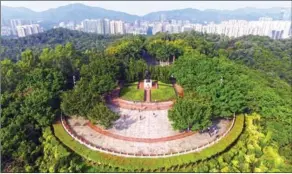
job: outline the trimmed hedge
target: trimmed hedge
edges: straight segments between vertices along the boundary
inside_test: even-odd
[[[163,168],[169,168],[175,166],[181,165],[185,165],[196,162],[201,160],[205,160],[226,150],[231,144],[237,140],[243,129],[244,125],[244,115],[240,115],[236,117],[234,126],[228,134],[217,143],[210,147],[206,148],[201,151],[183,155],[165,158],[128,158],[117,156],[112,155],[92,150],[74,140],[64,129],[60,123],[53,125],[55,134],[56,137],[67,146],[78,154],[85,158],[94,162],[99,162],[105,165],[108,165],[113,167],[117,167],[132,171],[136,169],[140,170],[142,169],[147,170],[151,170]]]

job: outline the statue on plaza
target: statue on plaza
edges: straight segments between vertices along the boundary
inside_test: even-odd
[[[145,73],[145,78],[147,81],[148,83],[150,81],[151,75],[150,71],[148,70],[146,70]]]

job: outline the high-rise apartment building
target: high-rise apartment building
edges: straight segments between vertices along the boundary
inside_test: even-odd
[[[116,33],[115,26],[115,21],[110,21],[110,34],[115,34]]]
[[[172,28],[172,33],[180,33],[181,31],[181,26],[179,25],[173,25]]]
[[[159,32],[162,32],[163,31],[163,27],[162,23],[154,23],[152,31],[153,36],[154,35]]]
[[[32,24],[30,25],[23,25],[17,26],[17,33],[18,37],[24,37],[32,34],[36,34],[44,31],[42,29],[38,24]]]
[[[183,32],[190,31],[194,29],[193,26],[189,25],[184,25],[183,27],[182,25],[181,31]]]
[[[96,20],[97,34],[104,34],[104,20],[102,19],[98,19]]]
[[[110,20],[108,19],[104,19],[104,34],[110,34]]]
[[[231,37],[239,37],[245,35],[251,35],[268,36],[274,39],[282,39],[287,38],[291,36],[290,32],[291,26],[291,22],[289,21],[274,21],[270,18],[263,17],[258,21],[233,20],[225,21],[224,21],[219,24],[209,23],[211,24],[206,25],[196,24],[192,26],[194,26],[194,30],[200,32],[211,33],[222,34]]]
[[[23,25],[22,24],[20,19],[11,19],[10,22],[12,33],[13,35],[17,35],[17,26]]]
[[[173,31],[173,25],[171,24],[166,24],[164,27],[164,32],[172,33]]]
[[[124,34],[125,33],[125,29],[124,22],[120,20],[121,21],[115,21],[115,29],[116,33],[114,34]]]
[[[97,24],[96,26],[97,21],[95,20],[91,20],[88,19],[84,20],[81,22],[83,27],[83,30],[86,32],[92,33],[96,33],[97,31]]]

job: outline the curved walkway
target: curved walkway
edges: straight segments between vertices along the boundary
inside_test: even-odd
[[[199,146],[196,144],[190,148],[186,148],[182,150],[175,149],[165,152],[158,152],[168,147],[175,148],[173,144],[168,142],[150,144],[146,143],[150,146],[154,145],[153,148],[157,150],[150,152],[146,153],[142,150],[146,148],[149,149],[149,147],[145,146],[145,143],[138,143],[130,142],[134,144],[130,145],[124,141],[116,141],[113,139],[110,140],[103,136],[97,135],[92,135],[92,132],[85,130],[89,135],[89,137],[85,136],[82,132],[75,133],[76,129],[72,129],[69,119],[69,125],[66,120],[61,115],[61,121],[62,125],[67,133],[74,139],[80,143],[93,150],[94,150],[110,154],[124,157],[147,158],[162,158],[186,154],[194,152],[198,152],[210,146],[211,146],[219,141],[228,134],[234,125],[235,121],[235,116],[229,128],[223,132],[219,134],[219,137],[212,137],[212,139],[205,140]],[[190,137],[184,141],[188,142],[188,144],[192,145],[195,139]],[[107,142],[110,142],[115,148],[108,146]],[[78,127],[86,128],[82,124]],[[195,138],[196,142],[201,139]],[[128,150],[132,150],[132,152],[126,151]],[[127,145],[128,148],[123,146]],[[199,134],[194,134],[197,135]]]
[[[129,157],[145,157],[149,158],[162,157],[167,157],[199,151],[203,149],[212,145],[217,142],[227,134],[231,129],[235,120],[232,121],[231,126],[229,121],[224,119],[219,122],[218,125],[220,127],[219,131],[218,136],[209,136],[208,133],[199,133],[183,138],[171,141],[160,142],[152,143],[138,142],[126,141],[106,136],[97,132],[93,130],[85,123],[89,122],[86,120],[70,118],[67,122],[64,118],[62,121],[62,125],[66,124],[68,126],[64,126],[65,130],[77,141],[91,149],[120,156]]]
[[[94,130],[100,134],[117,139],[126,141],[137,142],[152,143],[163,142],[175,140],[187,137],[192,135],[196,133],[197,132],[188,132],[182,133],[175,135],[166,137],[156,138],[138,138],[122,136],[117,134],[111,133],[111,132],[98,127],[90,122],[87,123],[87,124],[90,128]]]

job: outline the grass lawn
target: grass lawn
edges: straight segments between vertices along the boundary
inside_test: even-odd
[[[74,140],[64,129],[60,123],[53,125],[54,131],[55,136],[64,144],[81,156],[91,161],[95,162],[99,162],[103,165],[107,165],[113,167],[117,167],[131,171],[136,169],[140,170],[142,169],[151,171],[155,169],[162,168],[169,168],[173,166],[180,165],[187,165],[192,162],[196,162],[201,160],[205,160],[225,150],[238,138],[241,133],[243,129],[244,123],[244,115],[239,115],[236,120],[234,126],[230,132],[223,138],[217,143],[210,147],[206,148],[201,151],[183,155],[166,158],[155,158],[151,159],[135,158],[126,158],[112,155],[92,150]]]
[[[122,88],[120,93],[120,97],[125,100],[136,101],[144,101],[144,90],[140,89],[137,89],[137,84],[138,84],[136,81],[135,83],[131,83],[126,85]]]
[[[156,100],[157,101],[165,101],[173,99],[176,97],[175,90],[171,84],[166,84],[158,81],[158,87],[160,88],[156,89],[152,89],[151,92],[151,100],[152,102]]]

